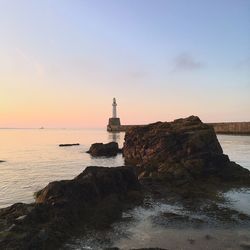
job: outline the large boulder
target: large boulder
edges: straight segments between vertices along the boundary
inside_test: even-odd
[[[250,172],[233,162],[230,162],[228,156],[224,154],[214,131],[213,127],[205,124],[196,116],[191,116],[184,119],[179,119],[172,122],[159,122],[143,126],[134,127],[128,130],[125,136],[123,151],[126,163],[136,165],[139,173],[140,177],[155,177],[182,184],[182,183],[191,182],[196,179],[212,177],[217,177],[224,180],[245,182],[250,183]]]
[[[36,202],[33,204],[26,204],[18,203],[4,209],[0,209],[0,249],[56,249],[69,237],[73,235],[77,229],[83,230],[86,226],[94,228],[106,227],[113,221],[121,216],[123,210],[128,204],[132,204],[130,197],[140,197],[140,186],[133,167],[118,167],[114,168],[94,167],[87,167],[82,173],[72,180],[67,180],[51,182],[44,188],[36,193]]]
[[[117,194],[121,195],[125,194],[130,190],[138,190],[140,186],[138,180],[132,167],[115,167],[111,168],[101,167],[95,167],[91,166],[93,167],[88,167],[79,175],[73,179],[69,180],[55,181],[48,184],[45,188],[41,190],[36,193],[36,203],[45,203],[54,205],[63,201],[63,202],[78,203],[78,204],[83,203],[85,204],[93,200],[105,198],[105,196],[112,194]]]
[[[88,153],[89,153],[93,156],[104,156],[109,157],[116,156],[120,151],[119,146],[118,148],[118,143],[114,142],[110,142],[105,144],[103,143],[96,143],[92,144],[90,148],[87,152]]]

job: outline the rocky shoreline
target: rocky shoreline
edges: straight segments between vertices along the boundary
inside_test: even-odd
[[[227,199],[222,194],[228,190],[219,188],[211,190],[209,194],[202,190],[198,190],[193,194],[190,190],[185,192],[181,189],[171,189],[160,183],[140,180],[144,198],[143,203],[135,207],[124,212],[122,217],[112,224],[112,227],[105,230],[101,230],[89,231],[88,235],[78,236],[66,244],[64,250],[75,249],[93,249],[97,250],[112,249],[107,247],[113,247],[118,250],[139,249],[143,247],[151,247],[156,246],[165,249],[201,249],[201,244],[206,245],[207,249],[226,249],[225,245],[229,246],[229,242],[234,239],[235,242],[231,245],[232,249],[246,249],[241,247],[250,245],[250,238],[247,237],[250,227],[250,215],[239,211],[230,206]],[[220,233],[222,237],[228,237],[228,233],[232,234],[231,238],[226,241],[220,242],[216,234]],[[237,236],[238,229],[242,231],[242,237]],[[181,236],[170,236],[174,231]],[[177,242],[179,237],[181,243]],[[216,248],[212,246],[216,243]]]
[[[140,185],[132,167],[105,168],[101,167],[88,167],[82,173],[72,180],[58,181],[51,183],[43,189],[36,193],[36,202],[32,204],[28,204],[18,203],[6,208],[0,210],[0,249],[56,249],[68,238],[79,230],[83,230],[85,226],[94,227],[107,227],[112,222],[120,217],[123,209],[135,200],[137,202],[141,199],[140,190]]]
[[[0,210],[0,249],[58,249],[68,239],[77,234],[83,234],[89,229],[107,228],[115,221],[121,219],[123,212],[146,201],[148,196],[155,201],[164,200],[165,202],[180,203],[191,211],[216,217],[220,221],[225,221],[229,223],[235,223],[250,222],[249,216],[231,209],[222,208],[217,205],[217,201],[221,198],[218,193],[235,188],[250,187],[250,171],[229,160],[228,156],[224,154],[212,127],[201,122],[198,117],[193,116],[186,118],[164,123],[160,122],[148,125],[132,128],[126,132],[123,153],[127,166],[106,168],[92,166],[87,168],[79,175],[73,179],[52,182],[35,194],[35,202],[31,204],[17,203],[9,207]],[[172,224],[180,223],[207,224],[205,220],[195,220],[189,216],[171,212],[165,212],[155,219],[155,223]],[[92,144],[89,152],[93,157],[104,156],[108,157],[117,155],[120,151],[116,142],[106,144],[98,143]]]
[[[113,168],[89,167],[73,180],[53,182],[40,191],[36,195],[36,202],[31,204],[18,203],[6,208],[0,210],[0,249],[58,249],[68,240],[72,237],[78,235],[80,237],[89,231],[102,230],[108,230],[113,223],[122,220],[123,213],[138,206],[147,207],[159,202],[171,205],[181,204],[187,213],[168,211],[164,211],[152,218],[155,225],[180,228],[190,226],[198,228],[210,225],[227,225],[231,227],[246,225],[250,228],[250,216],[237,210],[219,205],[224,203],[221,193],[225,192],[236,186],[229,183],[223,184],[213,182],[207,183],[201,182],[189,187],[174,186],[147,178],[142,178],[139,182],[136,177],[134,167],[122,167]],[[191,214],[203,214],[209,220],[193,217]],[[105,249],[118,249],[120,248],[102,248]],[[151,249],[161,249],[159,248],[148,248]]]

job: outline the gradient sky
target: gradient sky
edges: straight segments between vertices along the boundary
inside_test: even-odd
[[[0,127],[104,127],[111,114],[112,97],[117,97],[118,113],[123,124],[141,124],[160,120],[167,121],[195,114],[205,122],[224,121],[250,121],[250,0],[244,0],[83,0],[0,0]]]

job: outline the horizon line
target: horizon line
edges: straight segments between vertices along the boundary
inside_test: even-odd
[[[0,127],[0,129],[35,129],[39,130],[50,129],[69,129],[102,129],[107,127],[105,126],[102,126],[98,127]],[[249,123],[250,121],[231,121],[209,122],[205,122],[201,121],[206,124],[230,123]],[[130,126],[145,125],[154,123],[156,122],[151,122],[153,123],[137,124],[122,124],[120,125]],[[158,122],[163,122],[161,121],[155,121]],[[166,122],[170,122],[172,121],[168,121]]]

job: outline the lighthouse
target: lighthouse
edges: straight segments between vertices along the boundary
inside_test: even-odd
[[[109,121],[107,127],[107,131],[112,132],[116,132],[120,131],[121,125],[120,120],[121,119],[117,117],[117,107],[116,98],[113,98],[112,109],[112,116],[113,117],[109,118]]]
[[[113,114],[112,118],[117,118],[117,114],[116,107],[117,107],[116,98],[113,98],[113,104],[112,102],[113,109],[113,113],[111,114]]]

